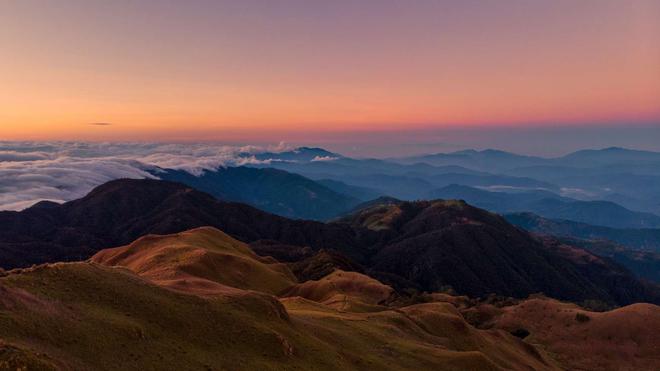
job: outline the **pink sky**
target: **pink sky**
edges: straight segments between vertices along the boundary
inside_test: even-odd
[[[278,141],[289,136],[301,141],[332,133],[355,131],[359,133],[485,127],[656,125],[660,122],[660,0],[599,0],[538,2],[518,1],[176,1],[25,1],[0,2],[0,135],[0,139],[173,140]],[[88,125],[99,121],[113,125]]]

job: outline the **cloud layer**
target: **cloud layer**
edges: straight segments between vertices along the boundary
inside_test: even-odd
[[[284,151],[288,148],[282,144],[276,147],[234,146],[207,144],[116,143],[55,142],[51,143],[35,142],[0,142],[0,210],[21,210],[43,200],[63,202],[81,197],[97,186],[111,180],[121,178],[153,178],[152,171],[158,167],[162,168],[184,170],[197,175],[206,170],[213,170],[223,166],[236,166],[268,162],[270,160],[257,160],[254,155],[259,153]]]

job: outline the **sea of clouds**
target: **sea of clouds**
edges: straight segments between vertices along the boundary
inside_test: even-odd
[[[254,155],[267,152],[279,152],[291,149],[282,143],[271,147],[247,146],[234,146],[214,144],[188,143],[184,144],[138,143],[36,142],[0,142],[0,210],[22,210],[42,200],[63,202],[82,197],[95,187],[111,180],[123,178],[154,178],[158,168],[184,170],[197,175],[206,170],[213,170],[225,166],[238,166],[250,164],[266,163],[270,160],[257,160]]]

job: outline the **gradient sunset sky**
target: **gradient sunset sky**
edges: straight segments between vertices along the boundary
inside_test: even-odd
[[[448,1],[274,1],[270,0],[214,1],[66,1],[0,0],[0,140],[206,140],[256,142],[287,140],[297,142],[347,141],[351,137],[396,139],[402,135],[422,143],[429,133],[471,132],[558,127],[588,129],[657,128],[660,124],[660,0]]]

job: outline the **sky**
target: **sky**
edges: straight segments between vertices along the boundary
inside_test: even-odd
[[[393,155],[477,147],[492,147],[536,154],[561,154],[580,147],[619,145],[660,151],[660,0],[452,1],[343,1],[286,0],[192,1],[0,0],[0,140],[178,141],[214,141],[226,143],[315,143],[355,155]]]

